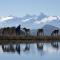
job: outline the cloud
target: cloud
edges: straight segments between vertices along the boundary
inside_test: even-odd
[[[13,17],[0,17],[0,22],[2,22],[6,20],[13,19]]]
[[[30,19],[21,20],[23,21],[21,22],[26,22],[32,19],[31,17]]]
[[[33,23],[39,24],[44,23],[42,24],[47,24],[45,23],[50,22],[54,20],[57,20],[57,17],[50,16],[45,18],[44,18],[39,21],[37,20]],[[60,18],[60,17],[59,16],[59,18]]]

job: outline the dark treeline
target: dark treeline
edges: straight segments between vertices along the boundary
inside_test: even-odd
[[[17,35],[22,36],[20,35],[25,36],[29,36],[30,34],[30,29],[24,28],[21,29],[21,25],[16,26],[18,27],[9,27],[1,28],[0,31],[0,36],[19,36]]]
[[[0,31],[0,36],[19,36],[17,35],[22,36],[30,36],[30,31],[31,33],[30,29],[25,28],[25,27],[21,29],[21,25],[16,26],[18,27],[9,27],[1,28]],[[42,29],[37,29],[37,34],[35,35],[40,36],[44,36],[44,30]],[[57,36],[59,32],[58,28],[57,30],[52,31],[51,36],[54,35],[52,36]]]

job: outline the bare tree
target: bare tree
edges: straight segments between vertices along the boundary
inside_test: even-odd
[[[43,29],[38,29],[37,32],[37,36],[43,36],[44,34],[44,33]]]
[[[54,30],[51,34],[53,37],[54,35],[57,36],[59,32],[59,30]]]

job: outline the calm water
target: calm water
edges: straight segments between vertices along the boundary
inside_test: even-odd
[[[8,44],[8,45],[0,45],[0,58],[1,60],[60,60],[60,43],[58,43],[58,45],[56,44],[56,45],[53,45],[51,43],[44,43],[44,44],[40,44],[39,46],[40,46],[40,48],[37,47],[37,43],[34,44],[14,44],[14,45],[13,44],[10,44],[10,45]],[[27,46],[28,48],[26,48]],[[56,46],[57,45],[57,46]]]

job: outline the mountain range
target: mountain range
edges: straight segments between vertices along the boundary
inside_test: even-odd
[[[44,27],[46,25],[54,26],[55,27],[60,28],[60,16],[48,16],[43,13],[39,14],[41,15],[30,15],[28,14],[22,17],[10,16],[5,17],[1,16],[0,19],[0,28],[5,27],[18,26],[20,23],[21,27],[24,27],[32,29],[38,29]]]

